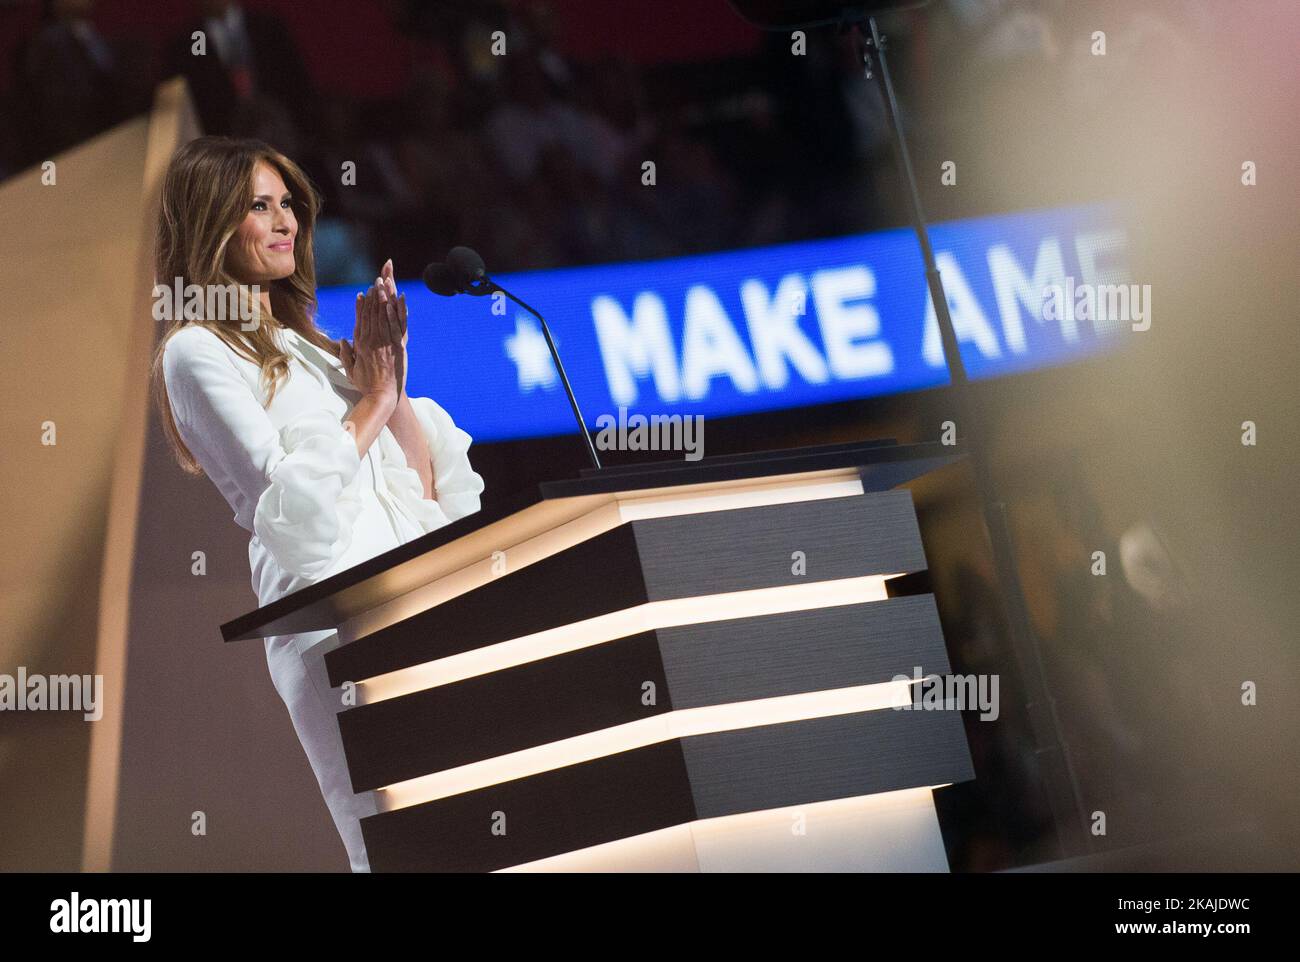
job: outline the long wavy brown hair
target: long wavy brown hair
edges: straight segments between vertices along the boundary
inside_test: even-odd
[[[219,319],[207,316],[207,304],[195,311],[174,309],[172,319],[157,344],[151,367],[152,394],[167,437],[180,466],[188,473],[200,475],[204,472],[177,432],[162,370],[163,350],[172,333],[191,324],[209,328],[239,355],[259,365],[268,403],[288,375],[291,357],[276,344],[274,328],[285,327],[338,358],[339,346],[315,325],[316,300],[313,231],[321,203],[320,195],[299,165],[259,140],[204,136],[185,144],[175,152],[164,178],[155,243],[155,284],[174,289],[178,278],[183,290],[192,283],[206,292],[214,285],[239,292],[240,308],[251,311],[256,296],[226,270],[227,245],[246,216],[253,196],[253,174],[259,161],[276,169],[289,191],[298,227],[294,248],[295,273],[269,285],[270,317],[262,309],[259,323],[251,330],[243,330],[239,318]]]

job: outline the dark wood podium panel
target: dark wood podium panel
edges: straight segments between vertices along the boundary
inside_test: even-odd
[[[337,717],[354,790],[359,792],[631,722],[671,711],[888,682],[898,674],[946,674],[950,668],[933,596],[916,596],[667,628],[641,633],[344,711]],[[653,704],[645,704],[647,683],[653,686]]]
[[[814,472],[854,469],[866,492],[886,491],[958,460],[961,455],[952,447],[935,442],[902,445],[878,440],[705,458],[697,462],[670,461],[607,469],[578,478],[547,481],[527,490],[485,501],[483,509],[223,624],[220,631],[226,642],[332,628],[421,586],[458,566],[460,556],[485,557],[498,547],[501,535],[518,538],[522,530],[551,528],[630,494],[644,494]]]
[[[748,507],[631,521],[470,590],[465,593],[329,652],[324,661],[333,687],[655,601],[883,574],[899,574],[925,569],[926,563],[910,492],[902,489],[844,497]],[[797,551],[806,556],[806,573],[793,574],[792,554]]]
[[[960,714],[952,711],[899,711],[884,709],[675,739],[364,818],[360,822],[373,871],[492,871],[701,819],[967,780],[974,776]],[[493,831],[504,819],[504,835]]]

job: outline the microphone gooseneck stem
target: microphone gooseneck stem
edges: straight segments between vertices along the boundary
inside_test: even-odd
[[[548,326],[543,316],[537,311],[507,290],[486,277],[482,280],[493,291],[498,291],[525,310],[539,321],[552,358],[571,406],[592,463],[596,470],[601,470],[602,466],[588,428],[581,412]]]

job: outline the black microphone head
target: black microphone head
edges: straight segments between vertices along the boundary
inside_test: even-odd
[[[427,288],[434,293],[444,296],[453,296],[461,291],[457,280],[456,273],[447,264],[434,262],[428,265],[422,274],[422,278]]]
[[[464,282],[463,289],[473,282],[481,279],[486,276],[485,264],[481,256],[471,249],[463,246],[458,246],[451,249],[447,257],[447,264],[457,275]]]
[[[765,30],[788,30],[801,27],[813,27],[861,21],[869,17],[911,7],[925,5],[929,0],[862,0],[850,4],[844,0],[727,0],[746,22]]]

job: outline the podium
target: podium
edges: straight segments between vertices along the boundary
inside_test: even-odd
[[[903,590],[927,566],[910,492],[897,486],[956,459],[943,445],[867,442],[606,469],[538,486],[222,625],[226,641],[335,628],[341,644],[324,656],[331,686],[353,683],[356,703],[337,715],[354,791],[376,791],[379,811],[361,822],[373,871],[948,871],[931,790],[974,777],[960,712],[912,710],[912,678],[951,673],[933,595]]]

